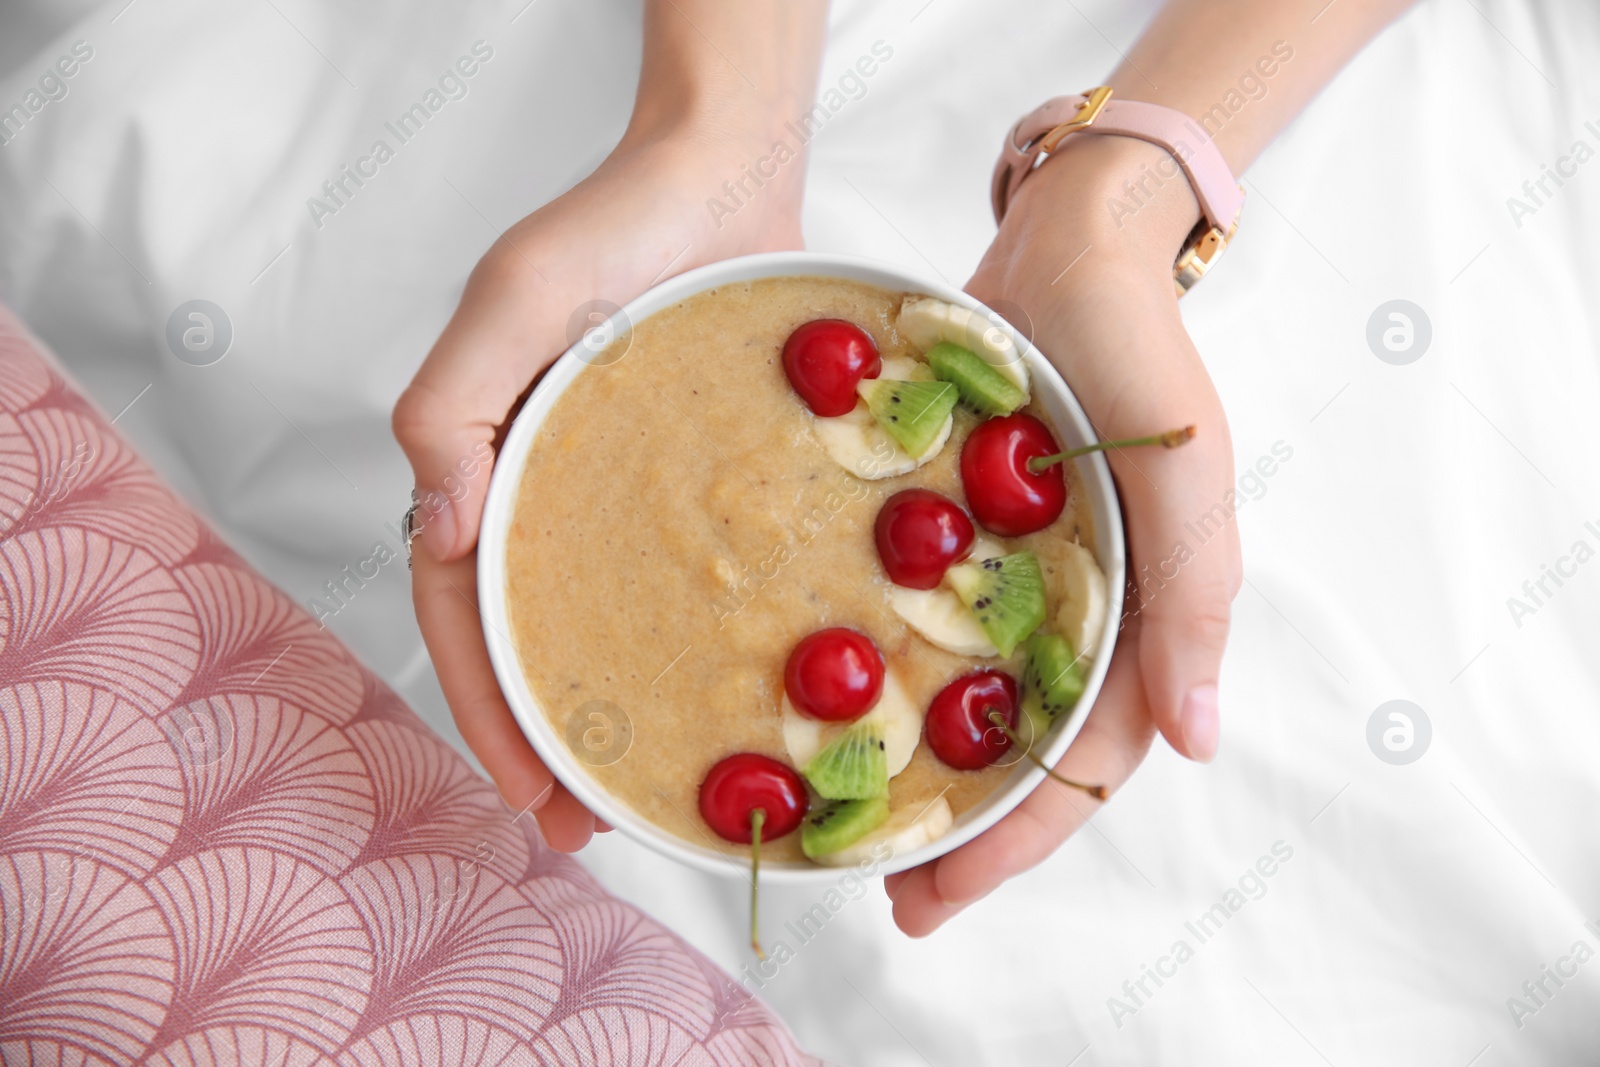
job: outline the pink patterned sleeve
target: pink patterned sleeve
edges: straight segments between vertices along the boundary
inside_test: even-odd
[[[215,537],[54,370],[17,320],[0,306],[0,1064],[15,1065],[350,1065],[810,1065],[781,1024],[744,989],[648,916],[608,896],[576,861],[545,846],[531,817],[513,818],[493,790],[329,634]]]

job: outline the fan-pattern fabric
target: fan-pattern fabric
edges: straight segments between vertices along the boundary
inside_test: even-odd
[[[211,534],[51,367],[18,321],[0,307],[0,1062],[8,1066],[142,1064],[165,1067],[298,1067],[568,1065],[812,1064],[768,1010],[669,931],[605,892],[576,861],[545,846],[531,817],[517,815],[337,641]]]

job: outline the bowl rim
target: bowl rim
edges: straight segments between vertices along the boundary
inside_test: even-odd
[[[480,526],[477,566],[479,606],[491,663],[505,698],[523,734],[555,778],[592,812],[628,837],[690,867],[725,877],[750,878],[741,853],[701,847],[659,826],[604,790],[558,733],[531,691],[510,633],[506,563],[509,535],[524,470],[538,431],[566,389],[590,364],[582,356],[593,351],[581,337],[556,359],[518,413],[496,457]],[[1034,401],[1043,405],[1065,447],[1097,441],[1093,427],[1067,384],[1031,340],[979,301],[943,281],[925,277],[898,265],[855,256],[805,251],[761,253],[719,261],[666,279],[609,315],[618,339],[635,323],[711,288],[774,277],[831,277],[873,285],[886,290],[935,297],[984,314],[1011,337],[1027,362]],[[1052,732],[1040,755],[1053,766],[1066,752],[1091,714],[1108,670],[1119,629],[1127,570],[1126,550],[1119,496],[1102,452],[1075,459],[1094,521],[1096,556],[1108,583],[1108,610],[1083,693],[1072,718]],[[886,875],[922,864],[960,847],[997,823],[1046,779],[1044,772],[1020,757],[1008,778],[979,803],[957,817],[948,833],[916,850],[873,863],[872,875]],[[771,884],[814,885],[836,882],[848,869],[802,862],[762,864],[762,878]]]

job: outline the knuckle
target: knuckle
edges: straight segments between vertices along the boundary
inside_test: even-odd
[[[1225,645],[1231,625],[1231,612],[1226,602],[1218,600],[1212,600],[1189,611],[1183,620],[1183,628],[1191,642],[1205,648],[1221,649]]]
[[[1202,579],[1196,576],[1183,585],[1170,591],[1171,595],[1158,595],[1152,598],[1145,613],[1148,622],[1163,629],[1180,633],[1188,642],[1219,649],[1225,644],[1231,623],[1231,604],[1236,584],[1230,575],[1220,574]]]
[[[391,413],[391,430],[396,440],[408,453],[426,442],[435,426],[436,398],[424,387],[414,381],[399,396]]]

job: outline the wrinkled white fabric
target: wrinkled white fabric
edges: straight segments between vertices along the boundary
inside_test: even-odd
[[[1264,456],[1272,472],[1240,481],[1246,573],[1223,677],[1223,751],[1212,768],[1189,767],[1161,745],[1116,801],[1057,855],[921,943],[895,933],[881,888],[869,886],[759,987],[813,1052],[845,1064],[1569,1064],[1591,1060],[1600,965],[1574,946],[1600,951],[1600,861],[1591,847],[1600,749],[1600,675],[1593,652],[1600,591],[1600,496],[1592,466],[1598,375],[1593,240],[1600,217],[1600,84],[1593,70],[1600,19],[1592,5],[1504,0],[1430,0],[1377,40],[1252,169],[1239,241],[1183,311],[1228,405],[1241,477]],[[38,89],[46,102],[0,145],[0,293],[82,380],[153,462],[261,569],[303,602],[352,569],[372,574],[328,624],[457,744],[412,619],[403,562],[371,563],[405,506],[411,476],[386,427],[390,406],[449,315],[469,267],[500,229],[576,181],[602,157],[625,123],[638,64],[638,5],[571,1],[185,4],[169,0],[15,4],[0,16],[0,109]],[[837,7],[822,83],[832,87],[879,40],[893,53],[814,140],[805,229],[811,247],[873,256],[963,281],[992,233],[986,182],[1002,130],[1044,97],[1099,82],[1151,12],[1150,3],[908,0]],[[590,867],[736,971],[743,966],[740,884],[707,881],[611,834],[584,854]],[[169,313],[193,298],[222,306],[234,332],[230,351],[210,367],[179,362],[164,340]],[[361,163],[373,142],[480,40],[493,54],[386,163]],[[1429,349],[1409,366],[1380,361],[1366,340],[1373,311],[1397,298],[1420,306],[1432,326]],[[1368,748],[1368,718],[1394,698],[1423,708],[1433,735],[1420,761],[1392,767]],[[346,167],[377,168],[337,212],[314,220],[306,202]],[[769,939],[816,902],[805,893],[768,893]],[[69,78],[50,73],[78,40],[93,50]]]

